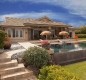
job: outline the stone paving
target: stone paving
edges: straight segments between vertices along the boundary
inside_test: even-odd
[[[3,52],[13,59],[15,59],[19,56],[23,56],[22,55],[28,48],[32,47],[37,46],[37,45],[27,42],[19,42],[11,45],[11,49],[10,50],[6,50]]]
[[[21,56],[24,52],[25,51],[29,48],[32,47],[37,46],[28,42],[21,42],[23,43],[18,43],[12,44],[11,49],[9,50],[5,50],[4,53],[0,54],[0,58],[11,58],[11,60],[13,59],[17,59],[16,58]],[[28,80],[36,80],[36,77],[33,75],[31,76],[30,77]],[[17,80],[17,79],[16,78],[16,80]]]

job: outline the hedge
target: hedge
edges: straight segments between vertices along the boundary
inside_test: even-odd
[[[38,77],[38,80],[81,80],[77,78],[74,74],[70,73],[64,69],[60,66],[54,65],[50,65],[52,66],[46,66],[41,69],[40,68],[40,73]]]
[[[86,38],[86,34],[77,34],[78,36],[78,38]]]

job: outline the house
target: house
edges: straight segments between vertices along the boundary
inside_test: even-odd
[[[73,38],[74,38],[75,34],[73,27],[69,25],[65,24],[61,22],[57,22],[52,20],[49,18],[45,16],[37,19],[28,18],[26,19],[19,18],[7,17],[6,16],[5,21],[4,21],[0,24],[1,28],[2,26],[3,28],[7,33],[10,38],[11,36],[12,41],[15,42],[34,40],[39,40],[41,37],[40,33],[45,30],[47,30],[51,31],[52,34],[51,37],[52,38],[58,37],[57,38],[59,37],[59,32],[62,31],[68,31],[70,33],[70,37]]]

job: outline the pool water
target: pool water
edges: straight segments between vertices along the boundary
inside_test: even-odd
[[[70,43],[58,44],[51,44],[51,48],[54,49],[54,52],[60,52],[58,53],[63,52],[65,52],[63,51],[68,52],[80,50],[86,49],[86,42],[79,42],[81,43],[73,44],[75,43]]]
[[[83,48],[86,48],[86,42],[82,42],[78,44],[80,45],[79,46]]]

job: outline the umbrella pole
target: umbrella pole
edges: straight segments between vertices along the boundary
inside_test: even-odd
[[[46,41],[47,39],[47,34],[46,36]]]

